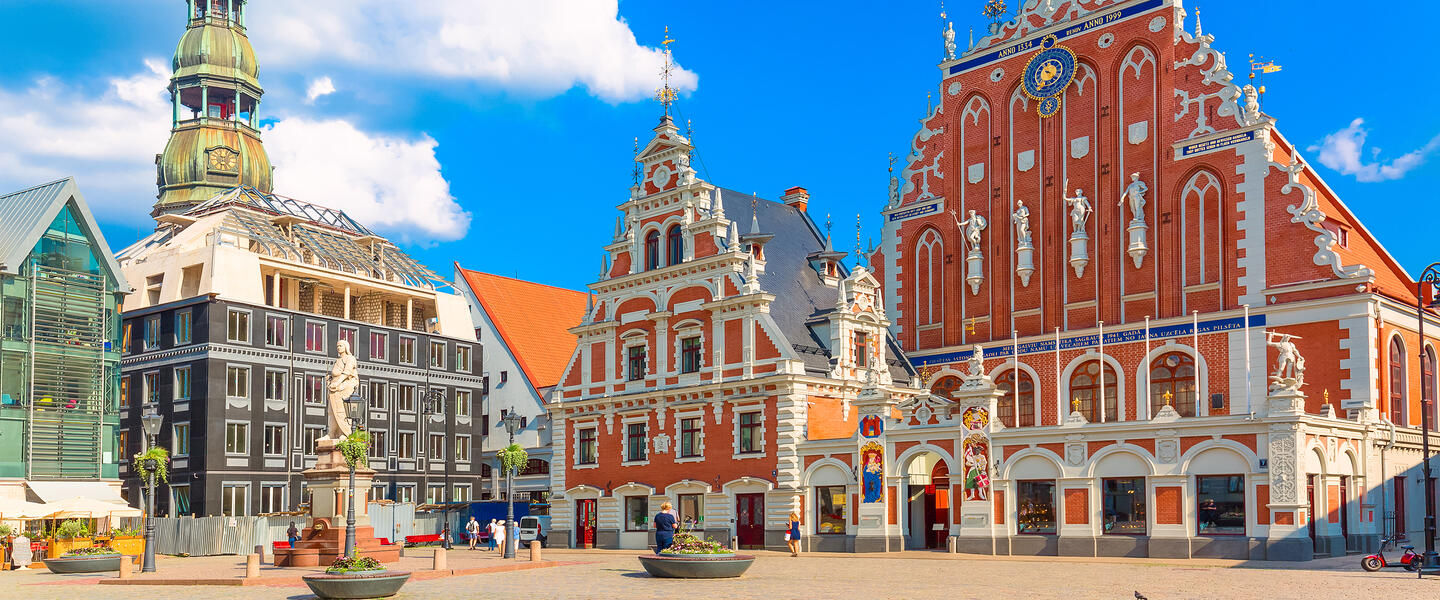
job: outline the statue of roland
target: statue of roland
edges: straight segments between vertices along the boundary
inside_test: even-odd
[[[332,367],[328,381],[328,411],[329,429],[324,439],[338,441],[348,436],[351,431],[351,426],[347,418],[346,400],[354,394],[358,386],[357,361],[351,353],[348,341],[341,340],[337,342],[338,357]]]

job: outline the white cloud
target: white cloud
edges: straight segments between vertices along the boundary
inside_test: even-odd
[[[1364,159],[1366,138],[1369,132],[1364,126],[1364,119],[1356,118],[1347,127],[1328,135],[1320,142],[1307,148],[1312,152],[1319,152],[1319,159],[1322,164],[1345,175],[1354,175],[1359,182],[1376,182],[1401,179],[1410,171],[1424,163],[1428,155],[1440,148],[1440,135],[1433,138],[1424,146],[1387,162],[1379,160],[1381,149],[1377,147],[1369,149],[1369,163]]]
[[[405,241],[453,240],[465,236],[471,216],[459,206],[449,192],[449,183],[443,178],[434,150],[438,143],[426,134],[413,141],[364,133],[344,120],[314,120],[293,116],[264,129],[265,144],[275,171],[275,188],[278,193],[304,201],[342,210],[371,229],[398,231]]]
[[[631,28],[619,15],[618,0],[437,0],[402,4],[388,0],[313,0],[251,11],[249,32],[260,55],[268,62],[293,67],[343,62],[368,71],[378,70],[468,79],[538,95],[556,95],[579,85],[606,102],[634,101],[652,96],[663,60],[660,49],[639,45]],[[672,86],[681,91],[693,91],[699,82],[696,73],[677,68],[672,75]]]
[[[306,93],[306,104],[313,104],[315,100],[321,97],[335,92],[336,90],[332,80],[329,76],[323,76],[311,80]]]
[[[170,130],[171,108],[168,91],[169,65],[162,60],[145,60],[146,69],[130,76],[111,78],[103,92],[65,84],[53,78],[42,78],[22,90],[0,89],[0,194],[67,176],[75,176],[90,203],[102,214],[131,222],[143,222],[156,196],[154,158],[164,149]],[[414,140],[367,133],[342,120],[317,121],[289,116],[266,128],[262,135],[275,172],[276,193],[342,210],[378,232],[399,234],[401,240],[456,239],[465,236],[470,219],[450,194],[434,151],[437,142],[425,134]]]

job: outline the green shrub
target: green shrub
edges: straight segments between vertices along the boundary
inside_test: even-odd
[[[90,537],[90,532],[87,525],[84,521],[74,519],[70,519],[61,523],[55,532],[55,537],[59,539],[72,539]]]
[[[111,548],[103,546],[97,547],[77,548],[66,551],[61,557],[99,556],[118,555],[119,552]]]
[[[358,556],[356,557],[339,557],[335,561],[325,572],[335,574],[362,571],[367,571],[386,570],[376,559],[370,557]]]
[[[662,554],[732,554],[732,551],[724,547],[720,543],[708,538],[703,539],[687,530],[681,529],[674,537],[672,545],[668,548],[662,551]]]
[[[350,467],[355,468],[357,464],[365,461],[369,453],[371,435],[363,429],[355,429],[346,438],[336,443],[336,447],[340,452]]]
[[[154,446],[141,453],[134,456],[132,462],[133,468],[148,484],[152,475],[157,478],[158,482],[168,482],[168,474],[169,453],[165,448]],[[156,467],[153,473],[146,469],[144,465],[147,459],[155,459]]]

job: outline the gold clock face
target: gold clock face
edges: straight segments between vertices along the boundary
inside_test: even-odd
[[[209,164],[211,169],[222,171],[233,171],[237,170],[238,164],[238,154],[225,148],[220,148],[209,152]]]

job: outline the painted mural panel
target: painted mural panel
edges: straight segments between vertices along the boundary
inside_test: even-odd
[[[871,441],[863,445],[860,450],[861,463],[863,467],[862,477],[863,489],[863,503],[882,503],[884,495],[884,447],[880,442]]]

